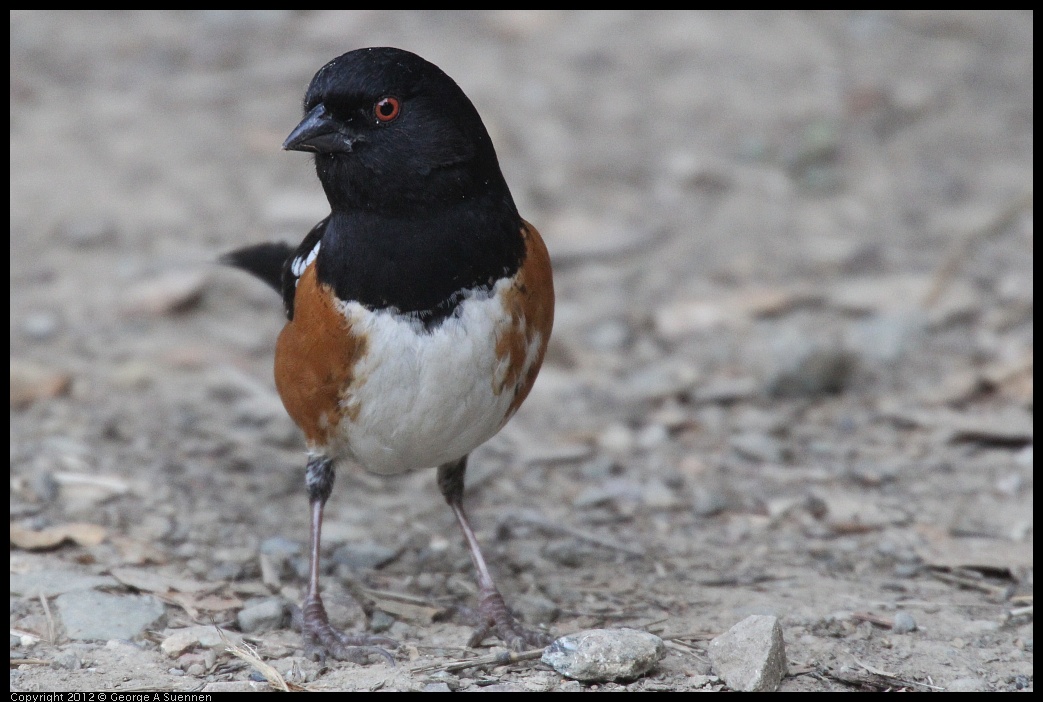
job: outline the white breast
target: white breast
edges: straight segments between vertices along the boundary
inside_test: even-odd
[[[349,456],[371,472],[389,474],[435,466],[460,458],[493,436],[502,427],[514,397],[513,386],[501,390],[507,372],[506,359],[498,359],[495,345],[512,323],[500,298],[513,281],[504,278],[489,293],[477,293],[462,300],[455,314],[428,333],[416,319],[393,311],[371,311],[356,302],[343,303],[342,311],[355,331],[368,337],[367,350],[355,369],[351,392],[342,402],[345,412],[329,448],[335,456]],[[533,363],[543,340],[537,337],[531,340],[525,365]]]

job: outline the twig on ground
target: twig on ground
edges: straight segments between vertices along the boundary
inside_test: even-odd
[[[53,645],[57,643],[57,639],[56,626],[46,597],[42,592],[38,595],[43,608],[47,624],[48,642],[49,644]]]
[[[543,655],[545,649],[538,649],[522,652],[509,651],[468,659],[463,659],[447,664],[430,664],[412,668],[410,672],[421,672],[441,668],[448,672],[456,672],[470,668],[491,665],[504,665],[538,659]]]

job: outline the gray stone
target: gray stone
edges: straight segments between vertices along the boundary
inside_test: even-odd
[[[21,326],[23,333],[29,338],[38,341],[43,341],[53,337],[58,328],[58,319],[55,314],[48,312],[38,312],[28,314],[22,321]]]
[[[592,629],[561,637],[552,643],[545,651],[541,660],[555,669],[558,673],[571,678],[588,682],[604,682],[616,680],[631,680],[639,677],[654,667],[665,653],[665,645],[661,638],[649,633],[630,629]]]
[[[544,549],[542,555],[546,558],[560,565],[572,568],[581,566],[586,562],[598,559],[599,551],[591,545],[574,538],[564,538],[552,541]]]
[[[732,437],[730,441],[732,447],[739,455],[756,462],[779,464],[784,460],[784,448],[780,441],[769,435],[758,432],[745,432]]]
[[[285,619],[286,611],[285,603],[280,598],[270,598],[243,608],[237,615],[237,621],[242,633],[257,633],[282,628]]]
[[[115,222],[109,218],[96,216],[78,216],[59,224],[56,232],[61,239],[74,246],[87,248],[114,241],[117,233],[117,227]]]
[[[71,639],[84,640],[134,639],[142,634],[146,628],[156,625],[166,613],[163,604],[153,596],[112,595],[91,590],[81,590],[61,595],[55,599],[55,607],[65,628],[66,635]]]
[[[699,378],[698,371],[684,360],[670,359],[652,363],[631,373],[618,384],[617,394],[623,402],[636,402],[683,395],[693,388]]]
[[[41,594],[48,598],[79,590],[87,590],[104,587],[116,587],[120,584],[113,577],[83,574],[72,571],[62,570],[46,570],[40,571],[10,575],[10,590],[12,595],[35,597]]]
[[[601,322],[587,329],[583,336],[588,348],[600,352],[616,352],[622,350],[632,337],[632,332],[630,326],[625,320],[617,319],[608,319]]]
[[[705,517],[716,515],[732,506],[735,502],[734,498],[720,485],[708,480],[706,485],[698,485],[693,489],[691,503],[694,514]]]
[[[51,662],[52,667],[57,669],[74,670],[79,670],[82,666],[82,662],[79,656],[74,651],[66,651],[57,654]]]
[[[769,394],[782,397],[813,397],[822,395],[839,393],[847,387],[859,364],[859,356],[851,351],[836,347],[811,348],[807,353],[796,355],[795,361],[787,357],[767,384]]]
[[[389,630],[397,621],[393,615],[381,610],[375,610],[370,618],[369,627],[374,633],[383,633]]]
[[[530,593],[514,597],[512,601],[513,608],[521,615],[523,620],[530,624],[541,624],[555,622],[561,613],[557,603],[538,593]]]
[[[900,634],[913,632],[918,628],[915,620],[912,615],[905,611],[897,611],[893,619],[892,632]]]
[[[345,566],[353,571],[371,570],[378,568],[394,559],[398,553],[394,550],[374,543],[346,543],[337,548],[330,557],[333,564]]]
[[[775,691],[786,672],[787,666],[782,630],[777,617],[763,615],[751,615],[711,641],[708,650],[714,672],[734,691]]]
[[[856,349],[862,357],[877,363],[893,363],[899,360],[907,350],[913,346],[923,331],[925,321],[923,313],[918,310],[909,312],[887,313],[871,316],[855,325],[848,334],[848,342],[851,347]]]
[[[259,551],[270,556],[296,556],[304,547],[297,541],[280,536],[273,536],[262,541]]]
[[[684,502],[676,489],[671,487],[661,480],[652,478],[646,482],[641,491],[641,501],[646,507],[654,509],[672,509],[683,506]]]
[[[748,377],[740,378],[720,378],[709,381],[693,392],[693,397],[697,402],[714,403],[724,403],[750,399],[758,394],[760,386],[756,379]]]

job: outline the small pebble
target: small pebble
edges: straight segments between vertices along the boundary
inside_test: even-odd
[[[397,621],[394,616],[386,612],[379,610],[374,611],[369,623],[370,629],[375,633],[383,633],[389,630]]]
[[[996,480],[994,484],[997,491],[1001,494],[1010,497],[1016,496],[1022,491],[1024,483],[1022,476],[1016,473],[1010,473]]]
[[[732,437],[730,442],[734,450],[743,457],[756,462],[778,464],[784,461],[784,449],[782,443],[773,437],[759,432],[745,432]]]
[[[638,369],[625,377],[618,386],[617,394],[623,402],[636,402],[683,395],[693,387],[700,377],[698,371],[688,363],[680,360],[662,360]]]
[[[920,563],[904,563],[896,565],[893,572],[895,577],[904,578],[910,578],[918,576],[924,569],[924,565]]]
[[[541,660],[555,669],[559,673],[571,678],[588,682],[636,679],[652,669],[665,654],[665,645],[662,639],[649,633],[630,629],[592,629],[561,637],[546,648]]]
[[[360,542],[350,542],[342,545],[333,552],[330,559],[332,563],[345,566],[352,571],[360,571],[376,569],[386,564],[395,558],[397,554],[396,550],[373,543]]]
[[[839,393],[846,388],[859,364],[859,357],[855,353],[839,348],[816,348],[799,357],[796,362],[787,362],[767,384],[769,394],[779,397],[813,397],[822,395]]]
[[[285,602],[279,598],[270,598],[243,608],[237,615],[237,622],[242,633],[257,633],[282,628],[286,615],[286,609]]]
[[[605,428],[600,434],[597,439],[597,443],[600,448],[608,453],[620,455],[625,454],[632,450],[635,441],[633,431],[626,426],[620,423],[614,423]]]
[[[632,337],[629,325],[624,320],[610,319],[599,323],[586,331],[584,338],[587,346],[592,350],[600,352],[616,352],[622,350]]]
[[[302,551],[303,547],[299,542],[282,537],[273,537],[263,541],[260,545],[259,550],[262,553],[273,556],[279,556],[286,557],[298,554]]]
[[[901,634],[913,632],[918,628],[914,618],[907,611],[897,611],[893,619],[892,632]]]
[[[557,620],[560,614],[560,609],[554,601],[538,593],[530,593],[517,596],[512,600],[513,607],[522,617],[524,621],[530,624],[540,624],[551,623]]]
[[[244,568],[241,564],[230,562],[222,562],[207,570],[205,579],[213,582],[232,581],[240,580],[244,572]]]
[[[693,513],[702,517],[714,516],[729,508],[736,501],[725,490],[721,485],[711,483],[696,486],[693,492],[691,501]]]
[[[61,223],[57,229],[58,236],[65,241],[75,246],[85,248],[93,247],[114,240],[116,232],[116,224],[110,219],[94,216],[85,216]]]
[[[635,437],[637,447],[643,450],[651,450],[664,443],[669,440],[669,434],[667,428],[661,424],[650,424],[639,431]]]
[[[12,358],[10,362],[10,407],[17,409],[25,407],[36,401],[58,397],[66,394],[72,386],[73,377],[70,373],[44,366],[33,361],[22,360]]]
[[[29,314],[22,322],[21,326],[22,330],[26,337],[36,341],[44,341],[54,336],[58,328],[58,320],[57,316],[49,312],[39,312]]]
[[[599,557],[600,553],[591,546],[576,539],[564,538],[550,542],[544,549],[542,555],[546,558],[560,565],[571,568],[578,567]]]
[[[641,501],[647,507],[655,509],[669,509],[681,506],[683,504],[677,490],[673,489],[667,485],[661,480],[655,479],[651,479],[643,488],[641,492]]]
[[[78,655],[70,651],[60,653],[52,660],[51,664],[55,669],[74,670],[79,670],[82,666],[82,662]]]

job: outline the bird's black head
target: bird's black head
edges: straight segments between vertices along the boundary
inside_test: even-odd
[[[477,111],[458,85],[436,66],[409,51],[382,47],[353,50],[329,62],[316,73],[305,96],[304,118],[285,141],[284,149],[314,152],[318,174],[334,211],[370,210],[407,212],[442,206],[484,194],[506,199],[514,208],[488,134]]]

